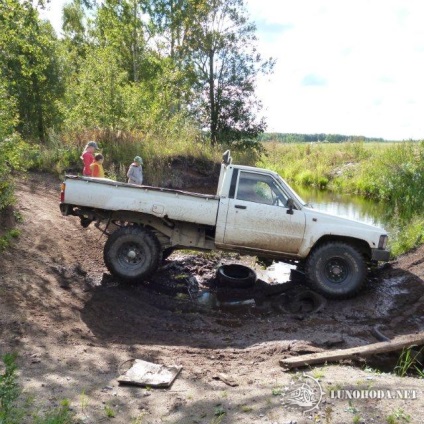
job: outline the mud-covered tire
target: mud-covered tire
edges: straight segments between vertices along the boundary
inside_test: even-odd
[[[143,280],[153,273],[159,266],[161,259],[161,246],[156,236],[149,230],[145,228],[136,226],[123,227],[115,231],[108,239],[104,247],[104,262],[111,274],[125,281],[132,282]]]
[[[352,297],[358,293],[364,285],[367,272],[365,261],[360,252],[354,247],[347,243],[341,242],[328,242],[318,247],[311,252],[306,262],[305,269],[305,274],[311,287],[328,298],[340,299]]]
[[[238,288],[245,288],[254,286],[257,278],[256,273],[250,268],[246,266],[242,265],[234,264],[224,265],[219,267],[217,271],[216,277],[217,285],[221,287]]]

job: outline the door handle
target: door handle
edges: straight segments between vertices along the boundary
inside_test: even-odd
[[[235,208],[240,209],[246,209],[247,207],[243,205],[235,205]]]

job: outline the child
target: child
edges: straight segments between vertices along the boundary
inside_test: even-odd
[[[103,162],[104,158],[102,154],[96,154],[94,158],[95,158],[95,160],[90,166],[91,172],[91,176],[93,177],[100,178],[104,178],[105,176],[103,166]]]
[[[142,166],[143,162],[141,157],[140,156],[136,156],[133,163],[131,164],[127,173],[128,181],[128,183],[136,184],[138,185],[142,185],[143,179]]]
[[[83,172],[83,176],[92,176],[90,165],[95,161],[94,152],[96,150],[98,150],[98,146],[96,142],[92,141],[91,141],[87,143],[81,156],[84,165]]]

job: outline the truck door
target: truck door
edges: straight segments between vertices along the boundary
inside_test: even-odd
[[[251,171],[240,171],[234,194],[228,200],[228,206],[224,237],[224,244],[255,249],[296,254],[299,250],[304,237],[305,225],[305,216],[302,210],[293,209],[293,214],[286,213],[289,211],[287,204],[288,196],[283,189],[272,176]]]

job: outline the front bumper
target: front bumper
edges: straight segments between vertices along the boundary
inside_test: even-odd
[[[374,261],[380,261],[385,262],[389,261],[390,257],[390,251],[381,249],[371,249],[372,251],[372,255],[371,259]]]

